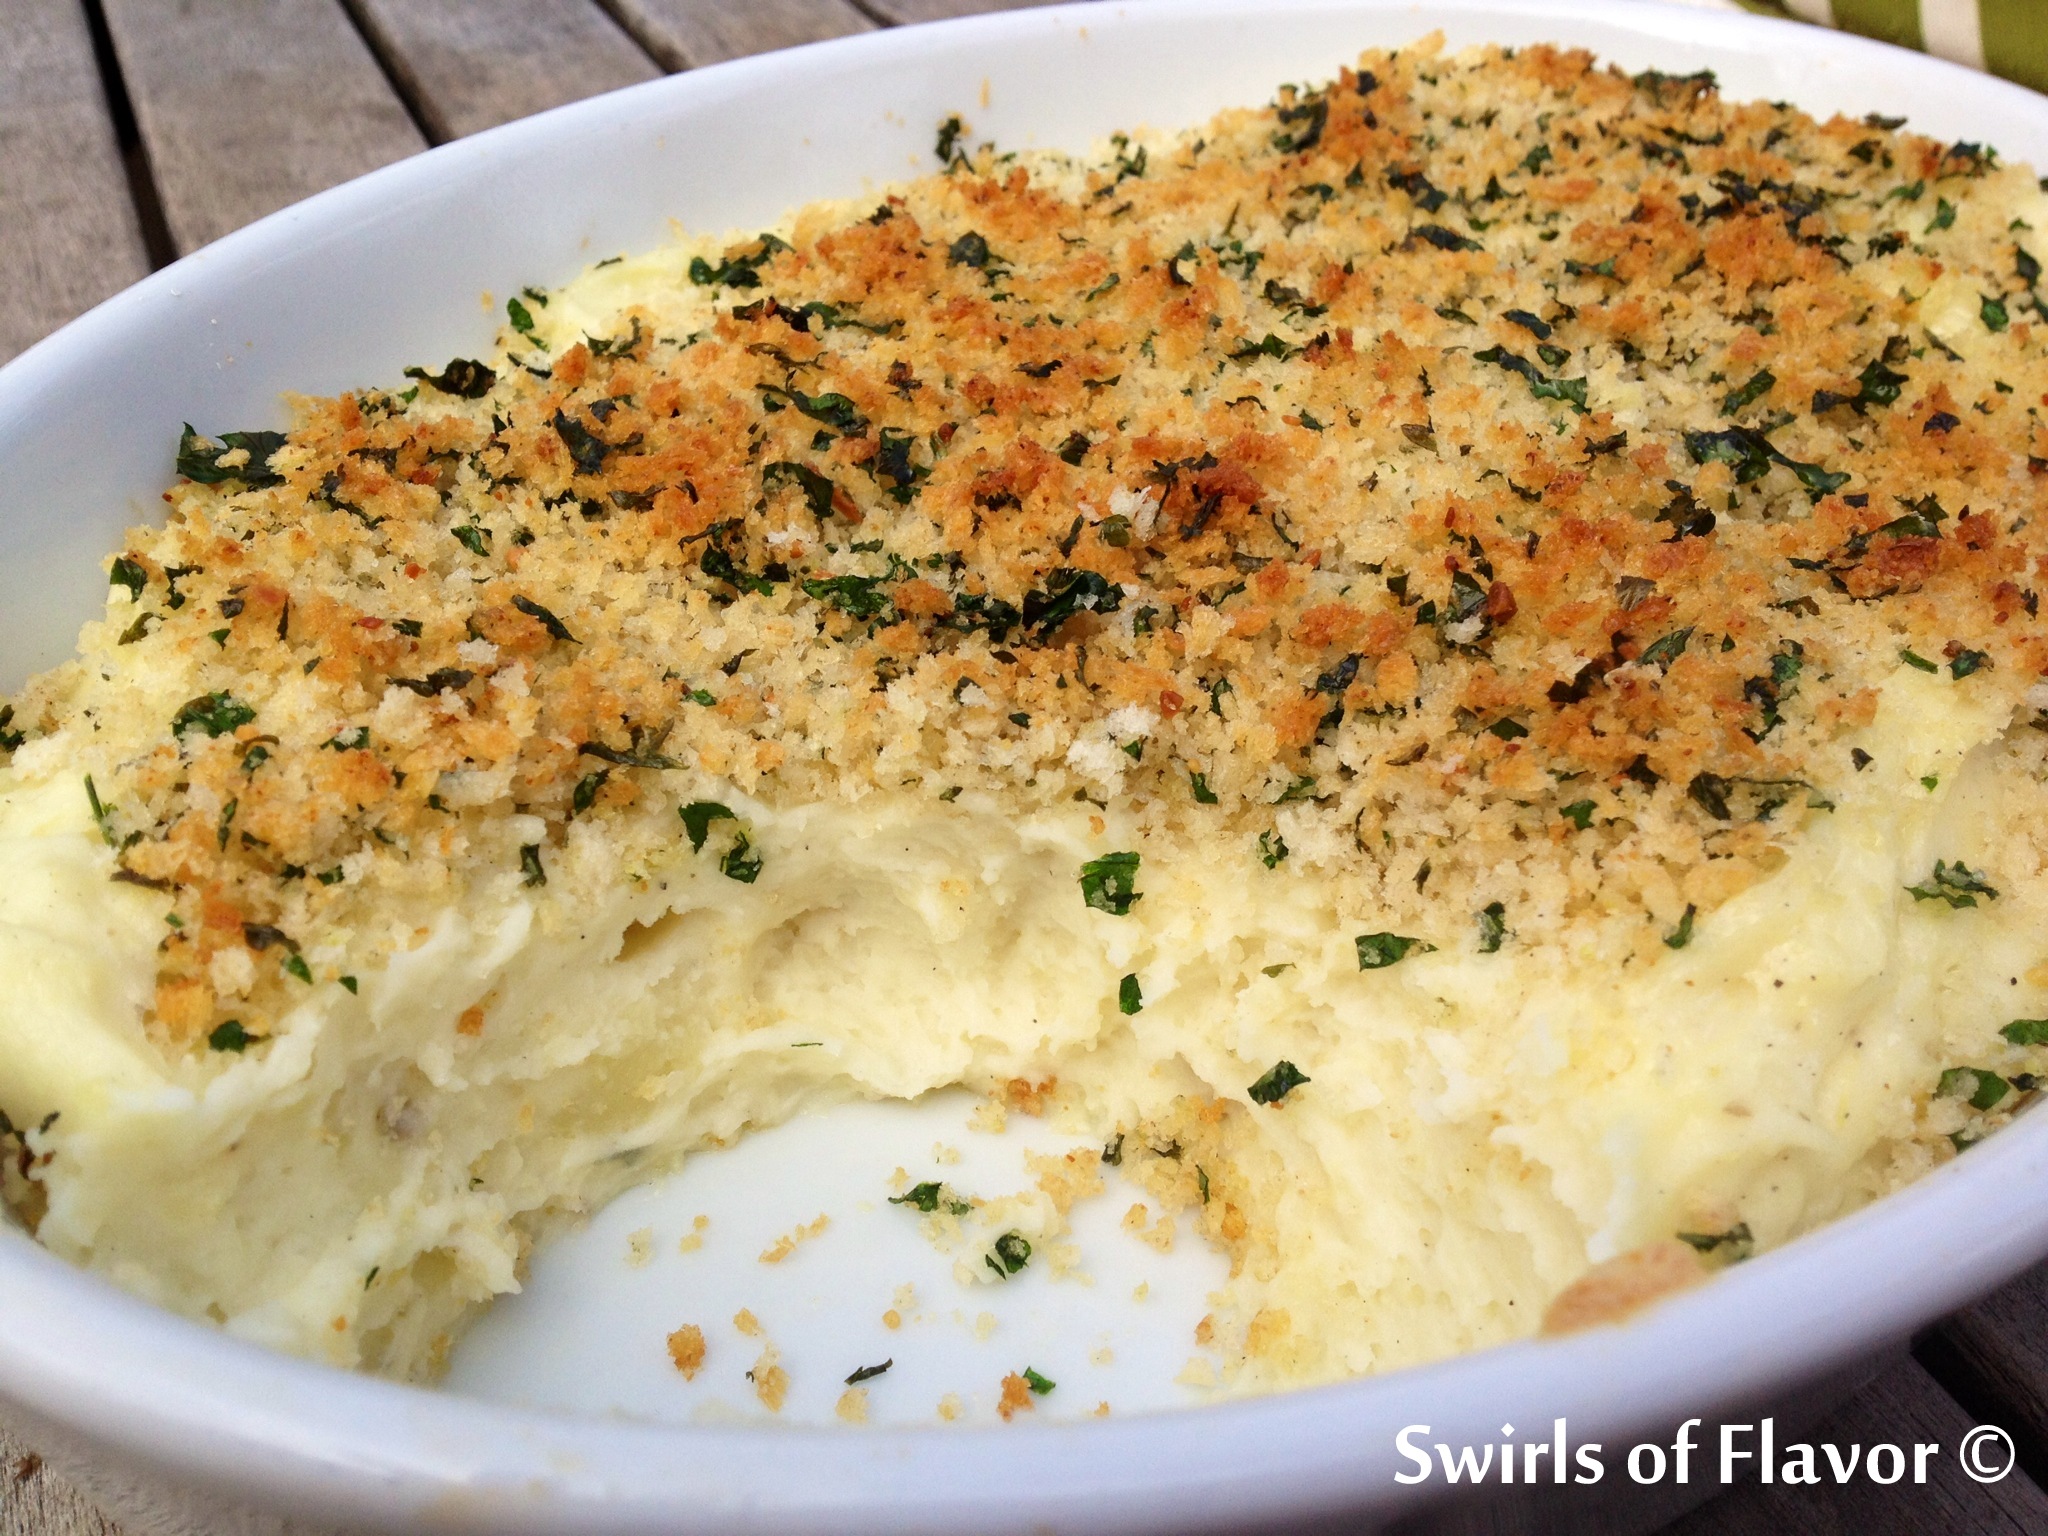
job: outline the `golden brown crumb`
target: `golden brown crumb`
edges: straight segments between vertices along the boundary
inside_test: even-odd
[[[687,1379],[693,1379],[703,1364],[706,1354],[706,1341],[701,1328],[693,1324],[683,1326],[667,1335],[667,1349],[675,1368]]]
[[[749,1380],[753,1382],[757,1398],[771,1412],[780,1412],[786,1399],[789,1383],[787,1372],[779,1363],[779,1352],[770,1344],[763,1351],[747,1374]]]
[[[1555,1337],[1602,1324],[1621,1322],[1645,1308],[1706,1279],[1709,1271],[1693,1247],[1676,1239],[1664,1239],[1628,1251],[1592,1267],[1563,1290],[1546,1308],[1540,1332]]]
[[[746,1337],[760,1337],[763,1330],[758,1320],[750,1310],[743,1309],[734,1315],[732,1322],[736,1330]]]
[[[941,1398],[937,1407],[937,1415],[942,1421],[953,1422],[959,1419],[964,1409],[964,1404],[958,1394],[948,1393]]]
[[[851,1424],[864,1424],[868,1419],[868,1393],[866,1387],[850,1387],[841,1394],[835,1406],[835,1414],[841,1421]]]
[[[759,1255],[759,1262],[766,1264],[779,1264],[791,1254],[803,1242],[820,1235],[829,1225],[829,1217],[822,1213],[808,1225],[801,1225],[778,1239]]]
[[[1010,1422],[1018,1411],[1032,1411],[1034,1407],[1029,1386],[1024,1377],[1014,1372],[1003,1377],[997,1409],[998,1414],[1006,1422]]]

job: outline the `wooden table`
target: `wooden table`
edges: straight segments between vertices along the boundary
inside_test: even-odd
[[[0,0],[0,361],[152,270],[270,211],[426,147],[581,97],[724,59],[872,28],[1008,7],[1006,0],[368,0]],[[1669,1529],[1691,1536],[1787,1532],[2048,1532],[2048,1265],[1916,1339],[1910,1356],[1876,1364],[1877,1377],[1811,1438],[1849,1442],[1939,1440],[1945,1449],[1928,1486],[1885,1488],[1861,1478],[1843,1489],[1737,1488]],[[118,1536],[118,1528],[24,1448],[0,1435],[0,1536]],[[1952,1457],[1959,1436],[1977,1420],[2004,1425],[2019,1442],[2022,1471],[1988,1488],[1962,1477]]]

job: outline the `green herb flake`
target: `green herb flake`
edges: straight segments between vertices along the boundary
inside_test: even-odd
[[[186,422],[180,438],[174,466],[177,473],[197,483],[214,484],[236,480],[253,489],[283,484],[283,477],[270,469],[270,458],[288,442],[285,434],[277,432],[227,432],[220,435],[221,448],[214,448]],[[238,465],[224,465],[219,461],[239,454],[243,457]]]
[[[1693,939],[1696,914],[1696,907],[1688,903],[1675,929],[1662,939],[1666,946],[1675,950],[1687,947]]]
[[[1954,1067],[1942,1071],[1936,1087],[1936,1097],[1963,1098],[1978,1111],[1987,1111],[1995,1107],[2011,1090],[2011,1085],[2005,1078],[1986,1069],[1966,1067]]]
[[[1746,1258],[1753,1245],[1753,1235],[1747,1223],[1739,1223],[1734,1227],[1719,1233],[1703,1233],[1681,1232],[1675,1234],[1677,1238],[1703,1255],[1711,1256],[1725,1249],[1724,1257],[1735,1260]]]
[[[915,1186],[901,1196],[888,1197],[888,1203],[910,1206],[925,1214],[937,1212],[942,1192],[942,1185],[933,1181],[926,1181]]]
[[[1128,915],[1132,907],[1143,896],[1134,887],[1142,856],[1135,852],[1114,852],[1084,863],[1080,872],[1079,881],[1086,906],[1117,916]]]
[[[1987,329],[1993,332],[2002,332],[2007,329],[2009,321],[2007,307],[2001,300],[1993,297],[1983,297],[1980,306],[1980,317]]]
[[[227,1019],[213,1029],[208,1036],[209,1047],[216,1051],[242,1054],[255,1037],[251,1036],[238,1019]]]
[[[109,571],[109,586],[117,585],[126,587],[134,599],[139,600],[147,581],[146,571],[140,564],[126,555],[116,557]]]
[[[1415,951],[1432,952],[1435,946],[1419,939],[1387,932],[1356,935],[1355,944],[1359,969],[1363,971],[1384,968],[1394,965]]]
[[[1990,886],[1981,872],[1974,871],[1960,861],[1951,864],[1937,859],[1932,874],[1926,883],[1905,888],[1918,901],[1942,900],[1952,909],[1976,907],[1978,895],[1994,901],[2000,893]]]
[[[1295,1089],[1312,1081],[1291,1062],[1283,1059],[1279,1061],[1250,1086],[1247,1094],[1253,1102],[1264,1105],[1277,1104]]]
[[[1591,800],[1581,800],[1562,807],[1560,811],[1561,818],[1571,822],[1578,830],[1584,831],[1589,828],[1596,809],[1595,803]]]
[[[1032,1394],[1042,1396],[1050,1393],[1055,1389],[1056,1383],[1042,1375],[1034,1369],[1028,1367],[1020,1374]]]
[[[1205,774],[1191,770],[1189,776],[1192,795],[1196,803],[1212,805],[1220,803],[1219,798],[1208,785]]]
[[[1983,651],[1965,649],[1957,652],[1950,662],[1950,674],[1953,679],[1961,680],[1990,665],[1990,657]]]
[[[227,691],[214,691],[188,701],[173,716],[170,727],[174,737],[196,730],[213,739],[232,732],[255,719],[256,710],[236,699]]]
[[[454,526],[450,531],[453,537],[465,548],[480,559],[488,557],[491,550],[491,531],[474,521]]]
[[[711,823],[718,820],[736,820],[735,812],[721,803],[698,801],[679,807],[679,814],[689,836],[693,853],[702,851]]]
[[[1937,664],[1921,656],[1909,649],[1902,649],[1899,653],[1901,661],[1918,670],[1929,673],[1938,672],[1939,668]]]
[[[1505,908],[1502,902],[1497,901],[1488,904],[1477,916],[1480,939],[1479,947],[1482,953],[1494,953],[1500,949],[1508,931],[1505,921]]]
[[[1260,833],[1257,844],[1257,856],[1262,864],[1269,869],[1275,868],[1289,857],[1291,851],[1284,839],[1277,831],[1270,830]]]
[[[309,965],[299,953],[290,953],[282,963],[282,969],[288,974],[308,985],[312,984],[313,978]]]
[[[238,810],[238,799],[230,799],[223,807],[218,821],[217,832],[218,848],[225,852],[229,839],[231,825]]]
[[[520,847],[520,866],[523,873],[523,884],[530,887],[547,884],[547,878],[541,859],[541,850],[539,844],[531,844]]]
[[[540,604],[522,595],[515,595],[510,600],[514,608],[541,623],[552,639],[576,644],[576,638],[552,611]]]
[[[1767,370],[1760,370],[1743,385],[1727,394],[1722,401],[1723,415],[1732,417],[1770,391],[1777,381],[1774,375]]]
[[[496,375],[490,367],[478,361],[459,357],[451,360],[439,374],[430,373],[421,367],[409,366],[403,370],[405,376],[423,381],[442,393],[470,400],[482,398],[496,384]]]
[[[1957,209],[1944,198],[1937,198],[1937,211],[1923,233],[1931,233],[1951,227],[1955,221]]]
[[[893,1365],[893,1356],[877,1365],[859,1367],[843,1380],[846,1385],[852,1386],[879,1376],[890,1370]]]
[[[340,985],[353,995],[359,994],[359,987],[358,978],[352,975],[342,975],[338,979]]]
[[[740,832],[733,844],[719,860],[719,871],[729,878],[744,884],[753,884],[763,868],[764,860],[754,849],[745,833]]]
[[[1118,1004],[1120,1013],[1126,1016],[1134,1015],[1141,1011],[1144,1005],[1141,986],[1138,976],[1134,973],[1123,976],[1119,985]]]
[[[1031,1243],[1018,1232],[1010,1231],[998,1238],[993,1246],[993,1251],[985,1255],[985,1262],[999,1277],[1007,1278],[1020,1272],[1028,1263],[1032,1253]]]
[[[507,299],[506,308],[510,323],[515,330],[531,338],[535,338],[535,323],[531,312],[518,296]]]
[[[111,847],[117,846],[117,841],[109,820],[112,807],[102,804],[97,792],[92,775],[84,775],[84,786],[87,794],[92,816],[106,844]]]
[[[2000,1029],[1999,1034],[2010,1043],[2016,1046],[2048,1046],[2048,1019],[2015,1019]]]

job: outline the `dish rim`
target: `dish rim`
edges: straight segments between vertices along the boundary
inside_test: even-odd
[[[1194,1409],[1093,1422],[887,1429],[668,1427],[519,1409],[347,1373],[260,1348],[141,1301],[6,1231],[0,1244],[0,1392],[36,1420],[93,1443],[135,1468],[273,1510],[315,1510],[371,1527],[537,1533],[1017,1529],[1192,1530],[1368,1510],[1404,1510],[1441,1490],[1396,1488],[1393,1428],[1412,1419],[1476,1444],[1494,1437],[1503,1414],[1570,1418],[1576,1440],[1599,1440],[1763,1400],[1851,1362],[2048,1254],[2048,1183],[2027,1176],[2048,1137],[2048,1117],[2033,1114],[1909,1186],[1628,1323],[1557,1340],[1525,1341],[1383,1376]],[[111,345],[135,317],[210,265],[255,266],[313,230],[341,231],[375,200],[424,196],[466,161],[508,164],[549,136],[705,95],[714,99],[823,62],[850,71],[911,63],[938,36],[988,49],[1049,30],[1160,27],[1163,17],[1406,12],[1418,26],[1507,16],[1610,29],[1681,49],[1688,41],[1897,63],[1902,49],[1769,18],[1619,0],[1494,0],[1426,7],[1379,0],[1158,0],[1122,7],[1103,4],[1014,11],[860,35],[677,75],[554,110],[399,162],[274,214],[148,277],[0,368],[0,447],[39,382]],[[2021,105],[2048,124],[2048,99],[1930,57],[1908,56],[1929,84]]]

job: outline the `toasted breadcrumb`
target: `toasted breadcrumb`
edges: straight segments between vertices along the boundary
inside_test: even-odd
[[[807,1225],[802,1225],[779,1238],[758,1256],[760,1262],[766,1264],[779,1264],[791,1254],[802,1243],[821,1234],[830,1224],[829,1216],[822,1213]]]
[[[696,1325],[685,1325],[667,1335],[666,1343],[669,1355],[676,1369],[686,1379],[694,1379],[704,1362],[706,1354],[706,1342],[701,1328]]]

